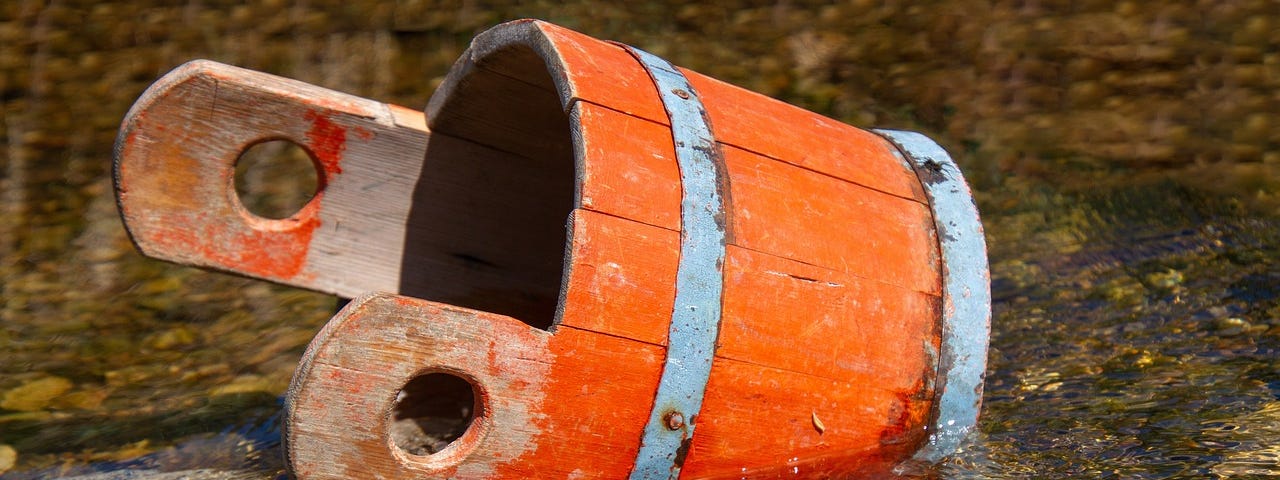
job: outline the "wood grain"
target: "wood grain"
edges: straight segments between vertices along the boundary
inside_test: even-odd
[[[311,343],[287,395],[285,436],[290,471],[300,478],[323,479],[374,478],[618,478],[628,471],[649,405],[634,400],[651,396],[657,385],[661,347],[571,328],[562,328],[553,335],[528,326],[513,318],[405,297],[381,294],[356,299],[337,315]],[[478,393],[476,416],[467,432],[437,454],[410,455],[389,441],[389,423],[398,393],[413,377],[432,372],[445,372],[468,380]]]
[[[675,282],[679,253],[679,233],[587,210],[577,210],[574,215],[572,243],[561,315],[559,324],[656,345],[665,345],[671,314],[675,299]]]
[[[537,20],[516,20],[488,30],[477,36],[448,74],[426,108],[428,117],[434,118],[456,98],[455,90],[465,87],[477,69],[516,79],[558,94],[565,111],[575,102],[580,100],[608,106],[622,113],[666,123],[665,111],[647,74],[637,66],[631,55],[617,45],[601,41],[563,27]]]
[[[939,298],[896,286],[737,247],[730,247],[727,252],[725,272],[727,289],[724,300],[724,317],[720,335],[718,356],[834,380],[842,380],[897,391],[920,389],[919,379],[935,370],[940,339],[936,318],[941,314]]]
[[[146,91],[127,116],[117,143],[115,170],[118,200],[129,235],[144,254],[173,262],[221,270],[351,298],[367,291],[394,292],[512,315],[543,329],[552,325],[559,294],[566,223],[574,201],[574,167],[566,116],[553,104],[550,110],[561,136],[537,156],[518,155],[448,135],[427,132],[423,115],[406,108],[378,103],[295,81],[207,61],[194,61],[171,72]],[[242,208],[232,185],[235,163],[242,152],[260,141],[283,138],[302,146],[314,159],[321,179],[318,194],[293,217],[275,221],[258,217]]]
[[[126,116],[116,147],[114,174],[121,213],[133,241],[144,254],[179,263],[217,269],[350,297],[368,290],[397,291],[404,238],[404,220],[410,208],[428,137],[426,130],[385,105],[287,79],[207,61],[194,61],[175,69],[147,90]],[[241,206],[233,188],[234,167],[239,154],[255,143],[275,139],[289,140],[303,147],[314,158],[322,185],[316,196],[293,217],[274,221],[252,215]]]
[[[667,126],[629,115],[588,102],[576,102],[573,108],[573,118],[577,123],[575,143],[578,147],[580,175],[580,203],[583,208],[675,231],[680,231],[680,203],[681,199],[680,176],[670,132]]]
[[[832,380],[738,361],[717,359],[713,366],[702,415],[684,470],[685,479],[754,469],[763,466],[778,466],[818,457],[834,460],[843,457],[856,458],[871,449],[918,445],[926,433],[920,426],[928,419],[931,397],[914,397],[910,391],[899,391],[861,382]],[[820,433],[811,420],[816,413],[826,429]],[[841,470],[828,470],[822,474],[839,476]]]
[[[941,287],[937,242],[931,214],[927,206],[736,148],[724,148],[732,199],[732,243],[743,247],[896,285],[919,292],[938,295]]]
[[[872,133],[691,71],[682,69],[706,104],[718,141],[781,161],[848,181],[865,187],[925,204],[926,200],[919,181],[905,160],[897,156],[892,145]]]
[[[359,298],[338,314],[312,342],[287,394],[285,440],[288,445],[288,467],[299,478],[412,478],[427,477],[488,478],[497,469],[536,449],[542,403],[553,400],[544,395],[552,356],[546,347],[551,335],[507,317],[404,297],[382,294]],[[472,425],[463,436],[441,452],[428,456],[410,455],[387,440],[397,394],[411,379],[429,372],[445,372],[468,380],[477,392],[477,406]]]

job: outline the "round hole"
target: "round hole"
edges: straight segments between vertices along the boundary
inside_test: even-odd
[[[235,187],[239,200],[246,210],[257,216],[272,219],[282,219],[291,217],[298,213],[317,193],[319,181],[319,171],[309,154],[298,144],[285,140],[272,140],[258,143],[245,150],[236,162],[235,175]]]
[[[477,405],[473,386],[466,380],[454,375],[438,372],[418,376],[407,383],[398,394],[391,419],[390,436],[395,445],[407,454],[422,456],[435,454],[443,450],[466,433],[472,422]]]

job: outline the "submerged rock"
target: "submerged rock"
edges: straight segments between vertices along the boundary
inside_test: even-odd
[[[6,392],[0,402],[0,407],[9,410],[28,412],[42,410],[51,402],[72,388],[72,382],[65,378],[53,376],[38,379],[23,384]]]
[[[1247,321],[1237,317],[1228,317],[1218,319],[1214,322],[1214,326],[1219,336],[1228,337],[1239,335],[1248,331],[1251,326]]]
[[[17,451],[12,446],[8,445],[0,444],[0,475],[13,468],[17,460]]]

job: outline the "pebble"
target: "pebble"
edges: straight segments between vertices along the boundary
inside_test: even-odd
[[[111,387],[116,387],[135,386],[165,373],[165,366],[159,365],[143,364],[145,365],[131,365],[120,369],[108,371],[103,374],[103,378],[106,384]]]
[[[1214,325],[1218,335],[1224,337],[1229,337],[1239,335],[1250,330],[1251,325],[1246,321],[1237,317],[1228,317],[1215,320]]]
[[[66,394],[53,402],[52,406],[56,408],[63,409],[95,410],[99,408],[104,400],[109,396],[109,392],[101,389],[87,389]]]
[[[1148,274],[1144,277],[1147,283],[1155,287],[1165,289],[1171,289],[1183,283],[1184,279],[1183,274],[1176,270],[1169,269],[1163,272],[1156,272]]]
[[[72,382],[66,378],[51,376],[31,381],[23,384],[6,392],[0,402],[0,408],[24,412],[31,412],[45,409],[49,403],[72,388]]]
[[[273,393],[271,382],[267,379],[259,375],[241,375],[228,384],[215,387],[209,390],[209,396],[213,396],[259,392]]]
[[[184,326],[179,326],[155,334],[147,338],[144,342],[145,345],[157,350],[169,350],[190,345],[196,341],[196,335],[191,329]]]
[[[0,444],[0,475],[11,469],[15,466],[17,459],[17,451],[12,446],[4,444]]]

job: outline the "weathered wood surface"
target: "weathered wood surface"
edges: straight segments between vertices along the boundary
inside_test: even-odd
[[[127,115],[116,145],[115,174],[119,207],[130,236],[143,253],[166,261],[217,269],[350,298],[368,291],[396,292],[535,318],[543,327],[550,324],[559,290],[565,219],[572,196],[572,164],[555,169],[477,144],[427,132],[423,114],[263,73],[207,61],[194,61],[179,67],[148,89]],[[278,220],[258,217],[241,206],[232,181],[239,154],[258,142],[281,139],[292,141],[311,154],[319,174],[319,192],[295,216]],[[485,300],[502,294],[511,296],[496,306]],[[467,162],[445,161],[441,158],[464,158]],[[544,204],[559,204],[549,213]]]
[[[309,347],[291,385],[284,431],[292,473],[301,478],[414,478],[424,476],[480,478],[492,476],[495,468],[537,446],[533,440],[540,430],[534,423],[548,398],[545,391],[552,357],[546,347],[550,334],[506,317],[384,294],[356,299],[325,326]],[[387,441],[398,391],[412,379],[426,372],[444,372],[457,375],[476,385],[477,407],[471,429],[449,447],[425,461],[404,452]]]
[[[352,297],[368,290],[395,293],[362,297],[339,314],[312,343],[289,394],[287,438],[291,470],[301,478],[621,478],[630,473],[661,373],[680,255],[681,188],[669,120],[647,74],[625,49],[543,22],[508,23],[479,36],[422,114],[208,61],[188,64],[159,81],[129,113],[118,144],[117,183],[122,213],[137,246],[148,255]],[[730,201],[722,326],[699,426],[684,458],[682,477],[871,475],[882,472],[920,447],[933,406],[939,337],[941,270],[935,228],[918,177],[881,137],[684,70],[702,97],[724,155]],[[443,453],[419,457],[399,451],[387,438],[387,413],[405,382],[429,370],[450,372],[472,381],[478,393],[476,422]],[[273,138],[291,139],[313,153],[322,176],[320,194],[292,219],[264,221],[239,207],[230,181],[236,157],[251,143]]]
[[[422,116],[413,111],[347,95],[287,79],[207,61],[194,61],[175,69],[147,90],[127,115],[116,144],[115,179],[120,210],[133,242],[147,255],[174,262],[224,270],[263,279],[351,297],[368,290],[398,291],[404,232],[428,137]],[[316,161],[320,177],[318,194],[292,218],[276,220],[257,217],[240,205],[233,183],[235,162],[242,152],[258,142],[286,139],[302,146]]]
[[[291,471],[300,478],[616,478],[627,475],[656,382],[663,352],[655,346],[570,327],[548,333],[507,317],[399,296],[383,294],[357,298],[324,328],[308,349],[289,392],[285,433]],[[884,438],[879,419],[890,415],[917,422],[925,412],[884,390],[740,362],[720,362],[713,377],[704,434],[714,440],[703,446],[703,461],[686,463],[685,479],[738,475],[825,478],[836,472],[882,473],[914,448],[911,431],[899,430]],[[474,384],[477,398],[472,427],[444,450],[431,455],[408,455],[387,438],[398,391],[414,377],[440,371],[463,377]],[[868,441],[852,442],[823,438],[828,434],[839,437],[871,437]],[[869,404],[856,409],[839,401],[860,397]],[[836,432],[820,431],[813,424],[815,416],[825,427]]]

